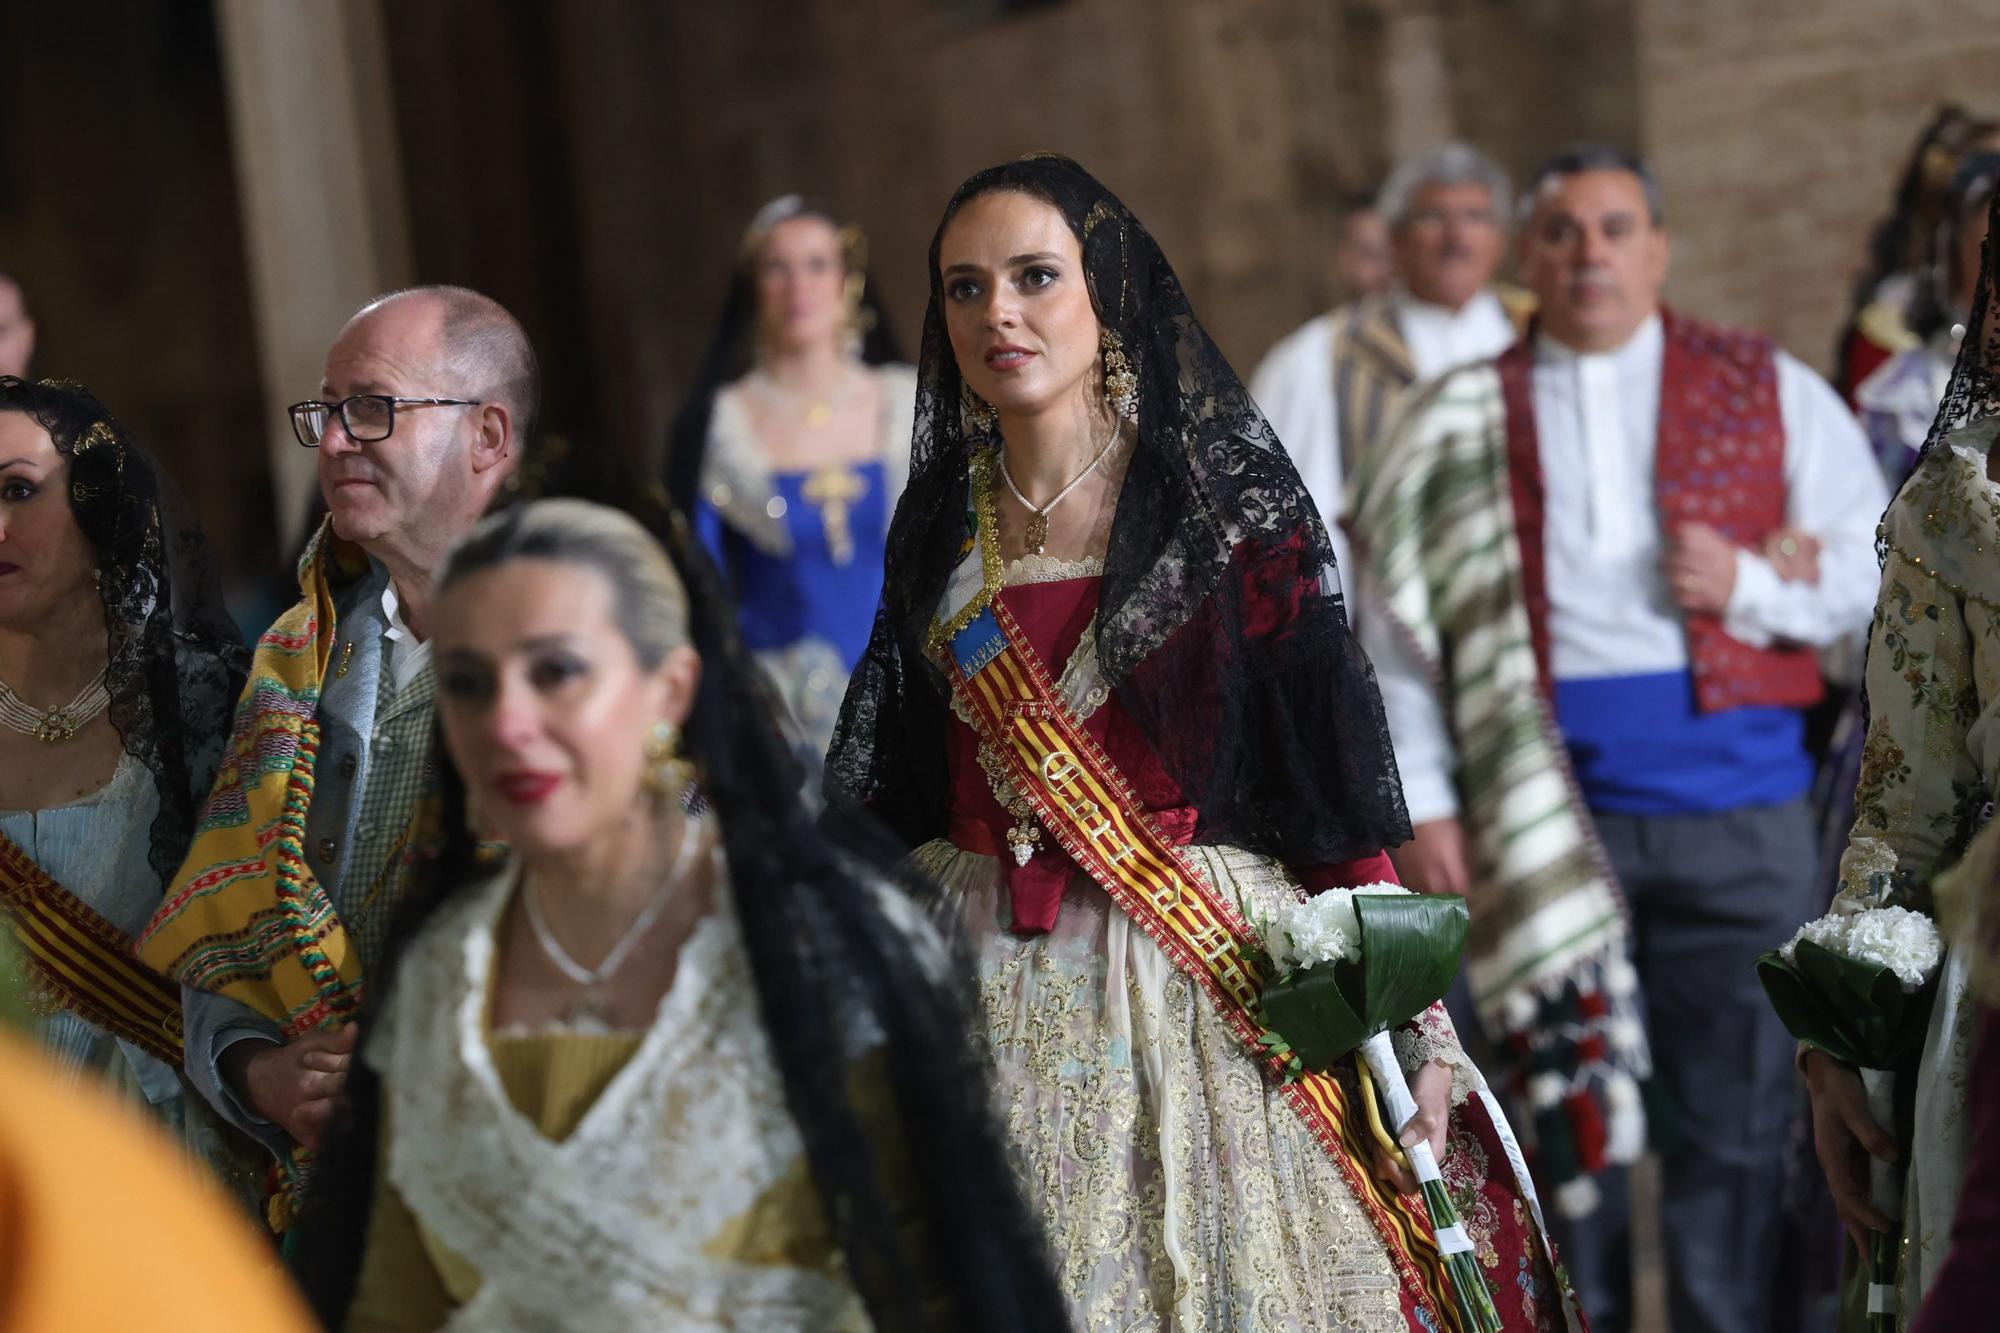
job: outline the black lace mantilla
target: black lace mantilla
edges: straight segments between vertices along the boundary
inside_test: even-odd
[[[1284,447],[1199,322],[1167,258],[1133,214],[1083,168],[1065,157],[1035,156],[979,172],[954,194],[930,247],[931,294],[924,327],[910,480],[890,527],[884,596],[868,650],[853,677],[829,757],[828,798],[861,800],[912,844],[944,833],[948,684],[922,650],[945,583],[966,545],[970,458],[986,442],[970,436],[961,405],[961,377],[945,325],[938,249],[946,225],[966,201],[992,190],[1022,191],[1056,206],[1081,244],[1086,278],[1100,322],[1117,334],[1139,379],[1138,441],[1116,506],[1095,630],[1101,671],[1201,816],[1201,840],[1241,845],[1299,867],[1351,859],[1406,840],[1410,829],[1373,671],[1350,633],[1326,531]]]
[[[179,868],[229,731],[232,713],[246,674],[249,656],[218,595],[205,541],[185,499],[152,460],[123,431],[91,391],[71,382],[0,377],[0,411],[27,412],[43,427],[69,462],[70,508],[96,556],[95,574],[107,626],[109,714],[127,753],[147,767],[159,795],[159,809],[150,834],[149,863],[164,885]]]

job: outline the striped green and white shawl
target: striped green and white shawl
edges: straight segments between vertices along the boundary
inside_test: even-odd
[[[1505,415],[1499,375],[1489,362],[1452,372],[1418,393],[1379,447],[1362,459],[1350,484],[1348,511],[1356,558],[1382,602],[1367,613],[1387,615],[1429,669],[1450,724],[1459,759],[1457,783],[1473,874],[1485,889],[1468,938],[1468,971],[1476,1002],[1492,1031],[1514,1031],[1531,1012],[1520,999],[1547,996],[1625,956],[1626,919],[1622,900],[1578,792],[1543,689],[1531,635],[1508,471]]]

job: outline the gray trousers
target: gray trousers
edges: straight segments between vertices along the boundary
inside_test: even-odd
[[[1633,951],[1657,1075],[1681,1112],[1683,1148],[1663,1160],[1661,1210],[1671,1328],[1677,1333],[1765,1333],[1771,1326],[1783,1220],[1780,1198],[1788,1122],[1799,1094],[1792,1041],[1772,1010],[1753,971],[1756,956],[1783,943],[1814,911],[1817,889],[1815,836],[1805,800],[1783,805],[1688,816],[1593,815],[1632,912]],[[1600,1176],[1605,1199],[1592,1216],[1573,1221],[1550,1215],[1563,1255],[1596,1333],[1625,1333],[1632,1323],[1632,1234],[1627,1171],[1611,1169]]]

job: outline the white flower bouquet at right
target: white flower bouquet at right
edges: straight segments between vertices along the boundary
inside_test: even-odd
[[[1281,973],[1264,988],[1262,997],[1267,1043],[1301,1070],[1324,1071],[1353,1053],[1364,1111],[1384,1147],[1403,1153],[1418,1184],[1458,1305],[1459,1325],[1470,1333],[1498,1333],[1502,1326],[1494,1300],[1427,1141],[1400,1149],[1378,1121],[1384,1109],[1395,1134],[1400,1134],[1418,1110],[1388,1033],[1441,999],[1457,972],[1469,919],[1463,898],[1415,894],[1397,884],[1377,883],[1349,889],[1331,889],[1293,904],[1264,932]]]
[[[1898,1111],[1897,1082],[1920,1058],[1934,1000],[1943,947],[1936,924],[1922,913],[1891,906],[1824,916],[1801,927],[1790,942],[1758,959],[1758,973],[1772,1004],[1793,1037],[1857,1069],[1867,1093],[1871,1115],[1908,1149],[1911,1130]],[[1895,1328],[1896,1315],[1895,1274],[1899,1235],[1873,1232],[1870,1241],[1869,1328],[1887,1333]],[[1901,1170],[1896,1164],[1871,1161],[1871,1203],[1892,1219],[1901,1214]]]

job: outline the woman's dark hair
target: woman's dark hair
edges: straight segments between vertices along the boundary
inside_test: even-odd
[[[724,387],[745,375],[754,365],[759,312],[754,266],[757,250],[774,226],[794,218],[809,217],[824,221],[841,233],[845,260],[860,283],[858,317],[861,361],[872,366],[900,361],[901,356],[875,284],[867,273],[865,240],[854,224],[844,223],[831,208],[795,195],[784,196],[766,205],[747,228],[734,264],[715,332],[684,403],[670,429],[663,476],[670,499],[692,513],[696,501],[716,397]]]
[[[1067,1327],[1067,1315],[1047,1266],[1041,1236],[1021,1198],[969,1039],[971,995],[933,973],[892,918],[888,895],[922,891],[897,870],[897,850],[864,818],[822,831],[800,797],[801,775],[742,647],[717,577],[677,511],[647,511],[643,517],[687,596],[686,637],[704,661],[697,698],[683,731],[686,751],[701,773],[701,797],[720,818],[731,887],[770,1043],[828,1218],[875,1327],[886,1329],[1044,1330]],[[338,1327],[358,1273],[378,1148],[381,1087],[365,1061],[355,1061],[351,1078],[352,1119],[333,1139],[312,1177],[298,1247],[301,1278],[323,1320]],[[525,504],[485,520],[452,558],[447,574],[512,558],[568,559],[602,571],[629,549],[630,527],[574,500]],[[451,837],[440,869],[446,894],[480,880],[459,779],[448,770],[444,798]],[[870,1124],[850,1092],[850,1053],[863,1045],[882,1049],[893,1125]],[[647,653],[673,638],[642,627],[659,616],[627,604],[619,618],[638,629],[634,648]],[[661,580],[644,573],[610,576],[622,604],[650,598]],[[371,982],[365,1025],[395,991],[393,960]],[[419,906],[393,937],[407,943],[437,903]],[[885,1147],[922,1165],[906,1180],[884,1156]]]
[[[218,594],[204,541],[188,505],[156,465],[126,434],[94,394],[78,383],[0,376],[0,412],[19,412],[36,420],[69,463],[69,508],[94,553],[94,576],[107,630],[107,710],[125,751],[150,770],[160,800],[150,835],[149,864],[164,884],[179,868],[223,747],[248,665],[248,653]]]
[[[1894,274],[1927,268],[1935,240],[1941,202],[1963,153],[1971,146],[2000,132],[2000,122],[1976,118],[1955,104],[1941,104],[1920,133],[1900,175],[1889,212],[1880,219],[1870,237],[1868,266],[1858,275],[1851,295],[1849,318],[1840,335],[1843,348],[1860,312],[1874,299],[1883,282]]]
[[[1975,219],[1984,220],[1989,204],[2000,187],[2000,152],[1971,153],[1961,159],[1942,197],[1929,258],[1918,273],[1908,312],[1909,329],[1923,341],[1965,316],[1966,310],[1955,308],[1954,293],[1958,240],[1965,226]]]

